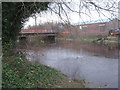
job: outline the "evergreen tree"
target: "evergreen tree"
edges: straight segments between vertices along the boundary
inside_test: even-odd
[[[11,44],[14,44],[16,39],[16,35],[17,36],[19,32],[22,27],[23,23],[31,16],[38,12],[39,13],[40,11],[47,10],[47,9],[49,2],[36,2],[38,3],[32,2],[3,2],[2,5],[2,39],[3,45],[7,43],[7,44],[11,42],[13,43]]]

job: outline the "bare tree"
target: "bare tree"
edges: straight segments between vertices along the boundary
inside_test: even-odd
[[[83,15],[85,17],[91,18],[89,19],[91,20],[97,15],[100,17],[98,18],[102,20],[103,16],[111,20],[111,18],[119,16],[118,15],[118,1],[112,0],[85,0],[75,1],[71,0],[70,2],[65,2],[62,0],[60,2],[56,2],[58,1],[50,3],[48,7],[48,12],[51,12],[51,16],[53,14],[55,14],[60,18],[61,22],[66,23],[68,24],[66,28],[70,29],[74,27],[71,27],[71,24],[69,27],[69,23],[70,25],[72,20],[71,19],[72,14],[80,15],[79,16],[80,22],[85,22],[84,17],[83,19]],[[70,31],[71,35],[72,35],[72,33],[74,32]],[[77,35],[77,32],[76,33]]]
[[[100,19],[101,18],[101,14],[102,15],[109,18],[110,19],[107,15],[104,14],[104,11],[109,13],[111,16],[111,17],[113,16],[117,16],[118,12],[117,10],[118,8],[118,1],[110,0],[109,1],[103,0],[82,0],[75,2],[72,0],[70,1],[72,2],[63,2],[65,1],[58,2],[54,2],[49,5],[49,11],[50,9],[51,13],[53,13],[57,14],[60,18],[61,19],[64,21],[68,21],[66,22],[70,23],[70,15],[68,15],[72,12],[73,13],[79,14],[80,18],[82,18],[81,15],[86,15],[84,16],[89,17],[91,18],[95,16],[92,16],[92,11],[98,12],[95,14],[99,14]],[[77,10],[74,9],[76,6]]]
[[[54,15],[58,15],[56,16],[60,18],[58,19],[63,23],[66,23],[66,27],[65,24],[62,26],[64,26],[68,29],[70,29],[70,30],[71,36],[74,33],[77,37],[78,32],[77,31],[71,31],[72,30],[73,30],[73,26],[71,24],[72,18],[71,20],[72,15],[74,18],[74,15],[72,14],[79,15],[79,18],[80,22],[84,22],[87,20],[84,20],[83,16],[87,18],[89,18],[89,20],[92,20],[97,14],[102,21],[103,17],[103,16],[111,20],[112,17],[117,17],[118,15],[118,1],[114,0],[79,0],[81,1],[74,0],[76,1],[72,0],[70,2],[66,2],[62,0],[60,1],[56,1],[56,0],[48,4],[48,10],[43,12],[45,13],[43,14],[51,13],[51,17],[53,15],[54,18]],[[39,28],[46,30],[58,30],[59,32],[64,31],[64,30],[59,27],[61,26],[57,24],[53,24],[52,22],[50,23],[44,23],[44,25],[40,25],[36,27],[33,26],[32,29],[33,27],[39,29],[41,29]],[[42,12],[37,13],[41,16]],[[34,5],[34,7],[36,3],[35,1]],[[76,29],[75,26],[74,29]],[[32,16],[34,16],[33,14]]]

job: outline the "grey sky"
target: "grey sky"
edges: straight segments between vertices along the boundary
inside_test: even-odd
[[[82,7],[82,5],[84,6],[86,5],[83,5],[86,0],[83,0],[83,4],[82,3],[80,8],[79,6],[80,2],[79,0],[75,0],[73,1],[69,4],[67,4],[72,10],[80,12],[79,11],[79,9],[81,13],[82,12],[81,14],[74,12],[70,11],[68,8],[67,9],[65,5],[63,5],[61,6],[65,9],[60,11],[62,12],[61,13],[62,21],[61,18],[57,14],[53,12],[51,14],[51,10],[47,9],[49,10],[42,12],[38,14],[36,14],[37,18],[37,24],[41,24],[47,22],[62,22],[67,21],[69,20],[71,24],[72,24],[85,21],[97,20],[102,19],[117,17],[118,13],[117,7],[118,9],[118,3],[117,5],[118,0],[117,1],[115,0],[92,0],[93,1],[99,6],[104,7],[102,8],[106,8],[113,7],[109,10],[113,10],[116,12],[109,12],[104,10],[100,10],[98,13],[98,10],[95,9],[94,6],[90,6],[89,9],[86,9],[86,7]],[[31,16],[28,21],[25,24],[25,28],[29,26],[27,25],[34,25],[35,23],[35,18],[34,20]],[[54,11],[59,12],[59,10],[58,6],[54,3],[48,6],[54,10]],[[65,10],[65,13],[66,11],[66,13],[65,14],[64,11]],[[115,2],[115,4],[112,3]],[[87,0],[90,1],[91,1],[91,0]],[[66,15],[66,14],[67,12],[67,16]],[[67,17],[68,16],[68,19]]]

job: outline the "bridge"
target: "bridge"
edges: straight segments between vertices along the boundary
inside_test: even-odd
[[[21,30],[19,33],[18,39],[19,38],[20,39],[21,38],[25,38],[33,36],[37,36],[35,35],[40,36],[48,38],[45,40],[49,40],[48,39],[52,41],[55,41],[55,38],[58,34],[59,33],[55,30]]]
[[[27,37],[29,35],[36,35],[49,36],[55,36],[59,33],[55,30],[21,30],[19,33],[21,38],[22,37]]]

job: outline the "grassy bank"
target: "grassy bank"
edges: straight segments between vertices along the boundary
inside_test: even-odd
[[[107,44],[112,43],[118,43],[118,37],[116,36],[108,36],[104,39],[106,40],[101,40],[97,41],[97,39],[106,37],[104,36],[99,37],[95,36],[97,37],[83,37],[85,38],[81,37],[83,38],[77,37],[77,38],[63,37],[59,38],[59,40],[64,40],[71,41],[75,41],[85,43],[90,43],[95,41],[99,43]]]
[[[19,55],[13,52],[13,50],[4,50],[3,61],[2,59],[3,64],[2,62],[3,69],[2,76],[3,76],[2,79],[2,87],[5,88],[51,88],[49,87],[55,88],[53,87],[58,88],[63,88],[67,87],[69,88],[73,87],[74,84],[74,87],[78,88],[79,87],[83,87],[81,88],[85,87],[85,85],[82,81],[78,82],[73,81],[69,81],[66,76],[62,74],[58,71],[54,69],[52,69],[43,65],[39,64],[33,64],[27,61],[23,55]]]
[[[27,88],[44,87],[51,87],[51,86],[56,84],[57,83],[58,83],[57,79],[61,79],[63,78],[62,74],[59,74],[61,73],[53,69],[51,69],[40,64],[32,64],[25,61],[25,57],[20,55],[15,54],[10,52],[8,52],[5,56],[4,54],[3,61],[3,77],[2,84],[3,82],[3,87],[10,88]]]
[[[93,41],[97,39],[95,38],[72,38],[66,37],[62,37],[58,39],[61,40],[73,41],[84,42],[82,43],[87,42],[93,42]]]

